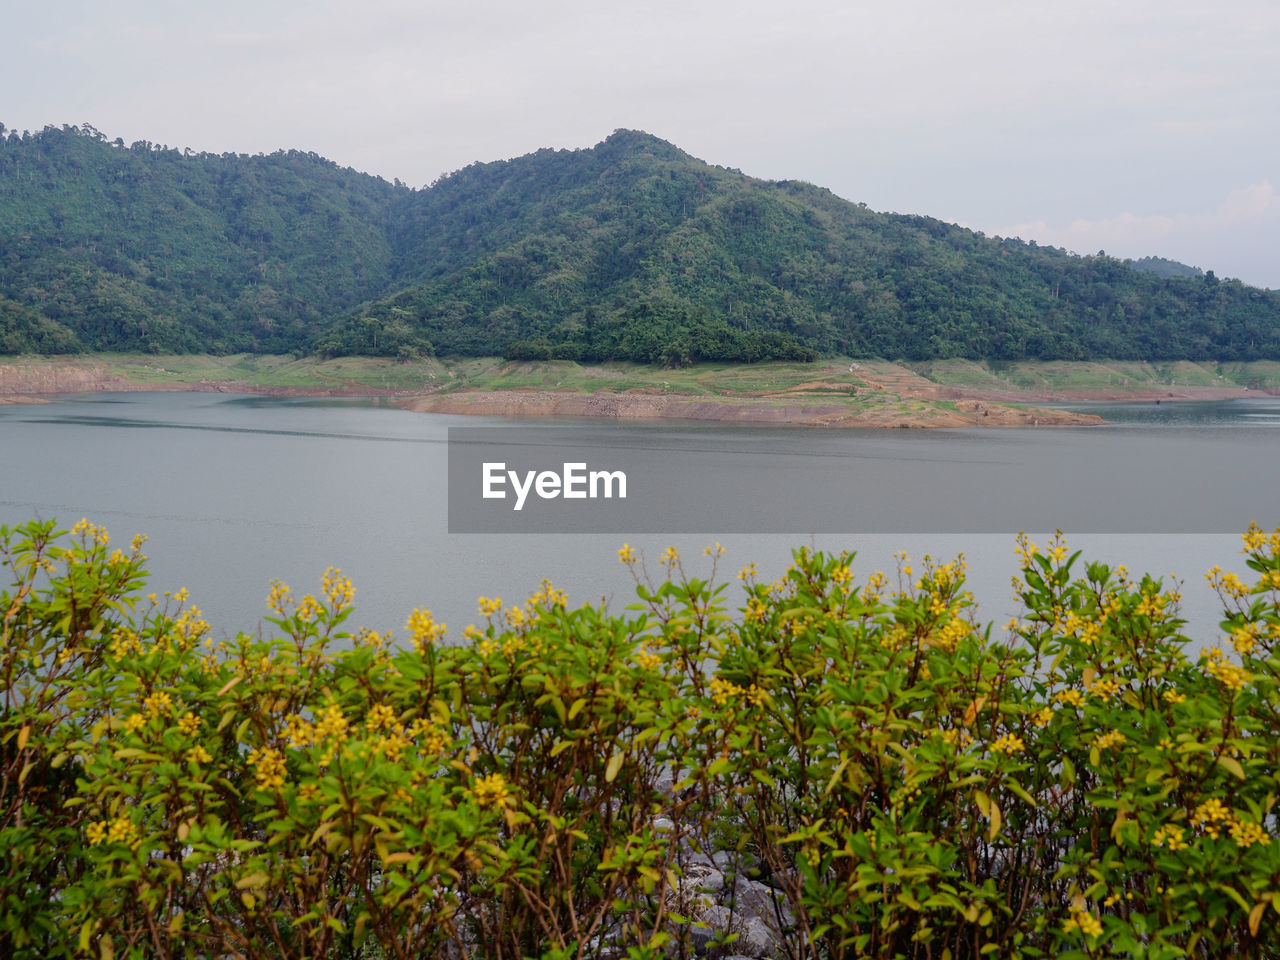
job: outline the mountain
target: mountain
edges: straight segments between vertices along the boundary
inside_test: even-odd
[[[148,143],[111,142],[91,127],[46,128],[38,134],[0,136],[0,296],[34,311],[85,350],[286,352],[305,344],[339,316],[394,285],[390,227],[397,199],[404,203],[411,191],[337,166],[313,154],[290,151],[265,156],[193,154]],[[16,339],[11,324],[0,328],[0,338]]]
[[[318,156],[292,151],[263,156],[192,154],[142,142],[126,147],[85,126],[0,137],[0,350],[57,348],[240,351],[301,351],[403,355],[426,352],[683,363],[706,359],[749,360],[840,354],[913,359],[1246,359],[1280,358],[1280,295],[1207,274],[1160,276],[1171,261],[1082,257],[1016,240],[994,238],[928,217],[879,213],[809,183],[764,181],[706,164],[648,133],[620,130],[590,150],[544,150],[508,161],[473,164],[420,191],[341,168]]]
[[[1161,277],[1201,277],[1205,274],[1200,268],[1191,266],[1177,261],[1155,256],[1149,256],[1134,260],[1126,261],[1134,268],[1142,271],[1149,272]]]

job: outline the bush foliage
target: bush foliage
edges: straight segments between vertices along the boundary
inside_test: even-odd
[[[266,634],[219,641],[185,592],[145,596],[142,539],[116,549],[106,531],[83,520],[68,533],[47,522],[0,530],[3,705],[0,715],[0,955],[20,957],[691,957],[700,903],[680,882],[692,852],[729,851],[779,893],[775,955],[790,957],[1274,957],[1280,898],[1280,843],[1273,842],[1279,746],[1280,534],[1245,533],[1253,585],[1215,569],[1209,575],[1226,603],[1225,641],[1194,655],[1180,630],[1174,589],[1068,553],[1060,538],[1043,548],[1020,539],[1022,615],[1002,630],[974,623],[961,560],[854,581],[849,556],[799,551],[782,579],[763,584],[748,567],[736,611],[726,584],[687,575],[673,549],[661,557],[654,580],[627,546],[619,556],[636,573],[638,604],[625,612],[569,604],[547,583],[523,607],[481,597],[481,620],[453,644],[427,611],[413,610],[402,639],[347,628],[354,588],[332,569],[315,597],[272,584]]]

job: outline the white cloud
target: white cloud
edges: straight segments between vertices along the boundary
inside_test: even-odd
[[[1273,251],[1280,249],[1280,195],[1267,179],[1232,191],[1210,211],[1142,215],[1126,212],[1103,219],[1077,219],[1062,227],[1039,220],[994,228],[993,233],[1061,247],[1082,254],[1104,249],[1111,255],[1132,258],[1157,255],[1235,276],[1235,270],[1223,271],[1221,264],[1228,262],[1245,267],[1239,278],[1251,283],[1280,289],[1280,266]]]

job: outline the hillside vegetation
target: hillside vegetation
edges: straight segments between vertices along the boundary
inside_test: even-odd
[[[809,183],[763,181],[701,162],[661,139],[621,130],[589,150],[544,150],[506,162],[476,163],[420,190],[341,168],[313,154],[287,150],[266,156],[194,154],[141,141],[127,146],[85,126],[0,135],[0,351],[318,352],[329,355],[505,355],[513,359],[626,360],[677,366],[700,361],[804,360],[831,353],[895,359],[1280,360],[1280,295],[1152,257],[1134,264],[1101,254],[1085,258],[1011,239],[994,238],[928,217],[878,213]]]
[[[569,602],[548,581],[523,605],[480,597],[480,620],[456,639],[423,608],[409,612],[401,639],[351,626],[355,586],[331,567],[314,595],[272,581],[263,629],[223,639],[183,591],[147,594],[143,536],[118,547],[106,530],[82,519],[68,534],[47,521],[0,529],[0,850],[0,955],[17,958],[422,958],[426,960],[688,960],[729,956],[807,960],[930,958],[1276,958],[1280,894],[1274,771],[1280,763],[1280,532],[1246,531],[1248,580],[1214,567],[1208,576],[1224,602],[1223,640],[1198,651],[1180,631],[1178,586],[1078,557],[1059,537],[1040,548],[1020,536],[1019,615],[1001,630],[975,622],[962,559],[854,578],[853,555],[797,550],[786,574],[768,584],[748,565],[731,591],[716,572],[721,552],[684,560],[670,547],[650,568],[625,544],[617,555],[636,575],[636,603],[623,612]]]

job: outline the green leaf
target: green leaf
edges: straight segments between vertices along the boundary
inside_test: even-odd
[[[1246,774],[1241,764],[1235,759],[1229,756],[1223,755],[1218,755],[1217,760],[1218,764],[1231,773],[1240,780],[1246,780]]]
[[[990,819],[991,813],[991,801],[989,796],[982,790],[975,790],[973,793],[973,798],[981,813],[984,818]]]
[[[1011,780],[1006,780],[1005,785],[1008,789],[1030,806],[1034,808],[1038,805],[1035,800],[1025,789],[1015,782]]]
[[[270,878],[267,874],[259,871],[248,875],[237,880],[235,884],[236,889],[241,890],[265,886],[268,882]]]
[[[990,823],[988,833],[988,840],[994,840],[1001,828],[1002,824],[1002,814],[999,806],[995,801],[991,801],[990,806]]]

